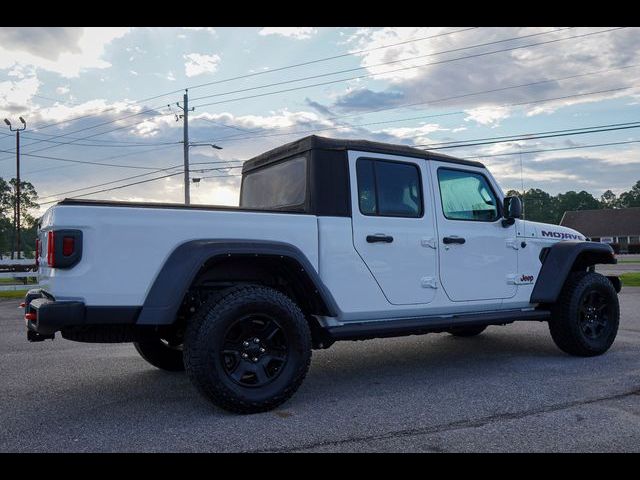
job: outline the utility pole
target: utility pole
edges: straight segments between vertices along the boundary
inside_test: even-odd
[[[17,258],[20,259],[21,246],[20,231],[20,186],[21,182],[20,177],[20,131],[25,130],[26,128],[26,123],[22,116],[18,117],[23,125],[23,128],[13,128],[9,120],[5,118],[4,121],[9,127],[11,131],[16,131],[16,194],[14,211],[15,215],[16,248],[17,254]],[[13,258],[13,251],[12,256]]]
[[[179,116],[183,119],[183,143],[184,165],[184,185],[185,205],[190,205],[190,192],[189,169],[189,145],[188,122],[188,114],[189,110],[188,103],[188,89],[185,89],[185,93],[183,96],[183,103],[182,107],[177,101],[176,105],[183,110],[183,114]],[[192,106],[191,111],[194,110]]]

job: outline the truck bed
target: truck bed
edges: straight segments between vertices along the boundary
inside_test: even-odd
[[[315,215],[276,211],[251,210],[238,207],[125,202],[86,200],[65,200],[50,208],[41,219],[39,238],[43,242],[44,256],[40,263],[40,284],[57,299],[79,300],[88,305],[142,305],[149,289],[168,256],[183,243],[204,238],[252,241],[285,241],[303,251],[314,268],[318,269],[318,221]],[[52,269],[47,266],[45,245],[48,229],[78,229],[83,231],[82,259],[73,269]]]

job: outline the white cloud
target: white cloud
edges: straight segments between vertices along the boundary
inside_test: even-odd
[[[306,39],[310,38],[317,33],[317,29],[313,27],[263,27],[259,32],[259,34],[264,36],[269,35],[277,35],[297,39]]]
[[[48,46],[46,51],[42,52],[41,49],[34,49],[18,48],[13,44],[0,44],[0,69],[7,69],[17,65],[29,65],[56,73],[68,78],[77,77],[81,71],[92,68],[104,69],[112,65],[103,59],[105,48],[114,40],[122,37],[129,32],[131,28],[117,27],[88,27],[80,30],[79,36],[71,37],[67,36],[60,39],[57,44]]]
[[[437,131],[444,131],[448,129],[441,128],[438,124],[424,124],[417,127],[402,127],[390,128],[382,130],[384,133],[388,133],[398,137],[405,138],[409,138],[414,137],[420,135],[425,135]]]
[[[0,83],[0,113],[11,116],[13,110],[22,110],[26,107],[31,104],[33,97],[37,92],[41,83],[35,74],[30,76],[21,78],[16,81],[9,80]]]
[[[191,77],[206,73],[213,73],[217,70],[220,60],[220,56],[216,55],[209,55],[194,53],[186,54],[183,56],[187,61],[185,64],[185,73],[187,77]]]
[[[482,125],[488,125],[495,127],[499,126],[500,121],[509,117],[510,115],[510,111],[508,107],[494,106],[486,106],[465,110],[467,116],[464,121],[474,121]]]
[[[620,70],[620,66],[640,64],[640,29],[631,28],[575,38],[579,35],[590,34],[607,29],[578,27],[570,30],[555,31],[549,27],[518,28],[512,27],[481,28],[436,37],[432,36],[461,29],[453,28],[376,28],[360,29],[350,36],[348,41],[353,51],[368,50],[360,55],[360,63],[374,78],[388,80],[392,85],[377,92],[369,91],[366,108],[374,109],[385,104],[386,95],[389,91],[402,93],[402,103],[434,103],[449,107],[477,108],[481,106],[517,103],[637,85],[640,80],[640,69],[632,68]],[[591,101],[592,97],[586,94],[543,106],[522,107],[533,115],[548,112],[552,104],[554,109]],[[347,92],[335,102],[343,108],[363,109],[362,96]],[[601,100],[635,93],[630,90],[604,93],[597,97]],[[519,42],[510,41],[480,48],[473,46],[536,34],[539,36],[524,38]],[[471,57],[475,55],[530,44],[541,44],[527,48]],[[563,81],[536,83],[544,80],[573,76]],[[603,73],[581,76],[575,74],[599,71]],[[389,48],[377,48],[400,42],[408,42]],[[504,87],[531,84],[530,86],[511,89]],[[482,95],[466,95],[472,92],[490,92]],[[541,42],[563,39],[546,45]],[[396,63],[379,66],[375,65],[392,61]]]
[[[63,86],[61,86],[56,88],[56,93],[59,95],[64,95],[69,93],[70,91],[70,87],[67,85]]]

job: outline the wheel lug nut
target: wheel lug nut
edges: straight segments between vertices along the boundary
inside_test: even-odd
[[[256,337],[256,338],[253,339],[254,343],[256,343],[256,344],[260,342],[260,339]]]
[[[247,357],[248,359],[248,355],[247,353],[243,353],[241,354],[242,358],[246,359]]]
[[[253,362],[257,362],[258,360],[258,358],[257,357],[253,357],[252,360]]]
[[[244,347],[248,347],[249,346],[249,342],[248,341],[244,341],[243,344]]]
[[[265,352],[265,349],[264,348],[260,348],[260,352],[263,353]]]

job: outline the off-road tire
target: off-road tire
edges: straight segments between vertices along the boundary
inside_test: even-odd
[[[152,365],[160,369],[168,371],[182,371],[185,369],[183,359],[183,354],[182,349],[171,347],[158,338],[139,342],[134,342],[134,346],[143,359]]]
[[[448,331],[451,335],[458,337],[469,337],[476,336],[483,332],[487,327],[485,324],[480,326],[456,327],[453,328]]]
[[[246,414],[268,411],[285,402],[296,392],[306,375],[311,361],[312,340],[309,326],[302,311],[289,297],[274,289],[256,285],[246,285],[227,289],[209,298],[189,321],[185,334],[184,357],[187,375],[200,392],[215,405],[232,412]],[[229,331],[238,320],[253,315],[269,315],[275,319],[286,342],[286,360],[276,376],[267,384],[260,386],[247,386],[237,383],[226,370],[222,348]]]
[[[617,294],[612,284],[607,278],[600,274],[592,272],[580,272],[571,274],[566,281],[556,303],[551,310],[552,315],[549,324],[550,333],[555,343],[562,351],[575,356],[596,356],[602,354],[608,350],[615,339],[619,323],[619,304]],[[585,325],[584,314],[581,309],[590,292],[594,292],[605,299],[607,305],[605,309],[606,315],[605,325],[597,338],[590,338],[581,325]]]

